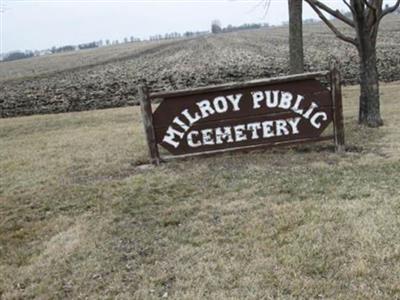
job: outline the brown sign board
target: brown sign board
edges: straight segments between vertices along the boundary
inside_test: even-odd
[[[174,156],[213,153],[258,147],[263,147],[281,144],[291,144],[318,141],[328,139],[334,139],[338,148],[344,145],[340,84],[339,74],[334,66],[330,72],[309,73],[291,76],[208,87],[165,93],[148,94],[146,87],[141,87],[141,103],[147,138],[152,162],[157,164],[160,159],[157,145],[161,146]],[[163,99],[153,113],[150,101],[155,98]],[[334,134],[329,136],[322,136],[325,130],[333,122]],[[320,77],[326,77],[330,83],[329,88],[324,86],[320,81]]]

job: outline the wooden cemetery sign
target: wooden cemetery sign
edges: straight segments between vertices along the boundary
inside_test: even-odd
[[[207,154],[269,146],[321,141],[333,139],[339,152],[344,148],[344,138],[340,76],[335,66],[332,64],[331,71],[318,72],[237,83],[170,92],[150,94],[146,86],[142,85],[139,89],[141,101],[142,113],[149,150],[151,162],[159,165],[160,159],[158,144],[173,155],[168,157]],[[323,131],[333,122],[333,134],[322,136]],[[152,99],[163,99],[153,113],[151,103]],[[326,77],[330,88],[324,87],[318,79]]]

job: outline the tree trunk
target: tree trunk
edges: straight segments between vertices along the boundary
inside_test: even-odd
[[[359,44],[358,49],[360,61],[360,95],[359,118],[359,123],[372,127],[377,127],[383,125],[383,123],[380,112],[379,78],[377,68],[376,43],[376,38],[369,38],[369,34],[358,35],[359,39]]]
[[[303,42],[302,17],[302,0],[288,0],[289,4],[289,33],[290,67],[290,74],[304,73],[304,65]]]

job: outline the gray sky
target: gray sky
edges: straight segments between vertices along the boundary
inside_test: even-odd
[[[273,0],[268,13],[265,17],[263,6],[263,0],[0,0],[1,46],[2,51],[45,49],[54,46],[83,43],[102,39],[121,40],[125,37],[133,36],[143,38],[153,35],[171,32],[179,32],[203,30],[209,30],[212,19],[219,19],[223,26],[247,23],[267,22],[271,24],[279,24],[288,19],[287,10],[287,0]],[[345,8],[341,0],[328,0],[331,6],[338,8]],[[304,18],[316,17],[310,8],[305,4]]]

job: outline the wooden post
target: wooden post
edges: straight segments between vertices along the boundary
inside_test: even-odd
[[[160,158],[158,148],[156,141],[154,128],[153,124],[152,111],[151,104],[147,84],[143,83],[138,86],[138,93],[140,102],[141,110],[145,133],[147,141],[150,159],[151,163],[158,166],[160,163]]]
[[[340,73],[338,69],[336,60],[332,60],[330,64],[330,82],[332,99],[333,107],[333,117],[334,137],[336,149],[336,152],[344,152],[345,150],[344,126],[343,119],[342,96],[341,87],[341,80]]]

